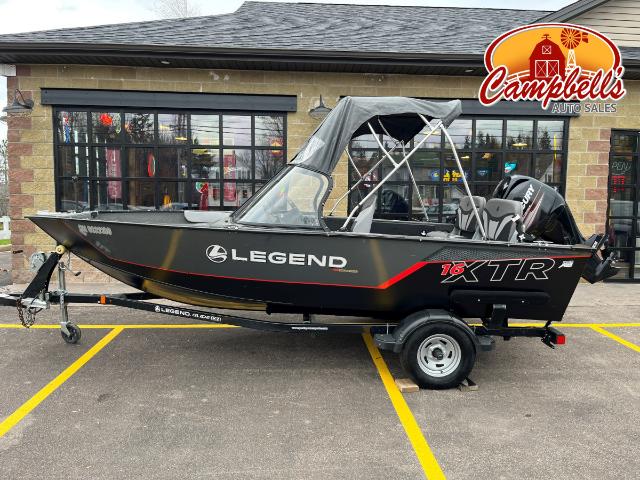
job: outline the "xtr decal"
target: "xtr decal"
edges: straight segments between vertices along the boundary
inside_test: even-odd
[[[491,260],[482,260],[467,262],[457,262],[445,263],[441,265],[441,276],[445,277],[441,283],[479,283],[479,277],[489,276],[489,282],[501,282],[506,279],[514,281],[537,280],[548,280],[548,274],[556,265],[556,260],[549,258],[537,258],[531,259]],[[565,261],[560,263],[559,268],[570,268],[574,265]]]

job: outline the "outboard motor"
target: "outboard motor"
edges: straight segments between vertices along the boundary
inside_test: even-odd
[[[607,236],[603,234],[594,234],[588,240],[584,238],[579,229],[564,198],[554,188],[528,176],[512,175],[503,179],[494,191],[493,197],[521,202],[523,206],[523,221],[525,236],[525,241],[544,241],[559,244],[573,245],[578,244],[588,245],[594,252],[585,269],[582,276],[592,284],[617,274],[617,269],[612,265],[616,259],[607,252]]]

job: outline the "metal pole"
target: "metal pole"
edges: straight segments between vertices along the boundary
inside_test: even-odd
[[[408,161],[407,160],[406,166],[412,181],[417,194],[426,220],[428,221],[428,215],[421,195],[419,191],[417,183],[414,177]],[[388,159],[396,166],[396,163],[385,149],[380,141],[376,135],[376,140],[380,148]],[[403,154],[406,158],[406,152],[404,142],[402,142],[402,146]],[[382,128],[388,136],[390,136],[382,124],[381,122],[380,124]],[[370,124],[368,124],[369,128],[373,133],[373,129]]]
[[[357,182],[335,201],[334,205],[328,215],[331,216],[341,201],[350,193],[361,183],[384,161],[384,156],[372,167],[368,170],[365,174],[361,175]],[[399,142],[389,151],[393,152],[399,143]]]
[[[347,226],[355,214],[368,199],[379,190],[388,179],[395,174],[395,173],[426,141],[442,124],[440,121],[434,128],[430,124],[421,114],[420,116],[423,120],[432,129],[412,150],[408,155],[403,158],[403,160],[396,164],[390,173],[367,194],[364,199],[359,202],[354,208],[340,228],[340,230],[344,230]]]
[[[71,335],[67,327],[68,323],[69,323],[67,305],[65,301],[66,289],[66,281],[65,274],[66,266],[61,260],[58,264],[58,284],[59,296],[60,316],[61,314],[60,322],[60,326],[62,331],[65,335],[69,336]]]
[[[456,149],[454,143],[445,127],[443,125],[441,129],[450,145],[458,168],[462,178],[466,193],[470,197],[471,201],[472,208],[477,221],[478,226],[482,234],[483,240],[486,240],[486,233],[483,224],[476,206],[473,200],[473,196],[470,189],[467,181]],[[418,114],[428,125],[429,123],[428,121],[423,115]]]

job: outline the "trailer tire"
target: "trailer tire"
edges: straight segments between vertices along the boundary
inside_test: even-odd
[[[458,386],[470,373],[475,363],[476,351],[474,343],[468,332],[457,326],[450,323],[440,322],[433,322],[425,325],[415,330],[406,341],[400,355],[401,364],[405,370],[421,388],[432,389],[446,389]]]

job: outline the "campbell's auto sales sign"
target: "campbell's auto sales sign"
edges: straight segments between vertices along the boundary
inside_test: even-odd
[[[489,73],[482,83],[479,94],[479,101],[487,107],[501,100],[539,100],[546,110],[552,102],[586,101],[599,102],[616,102],[626,94],[622,78],[624,70],[619,49],[608,37],[592,29],[572,24],[549,23],[528,25],[514,29],[496,38],[488,47],[484,56],[485,67]]]

